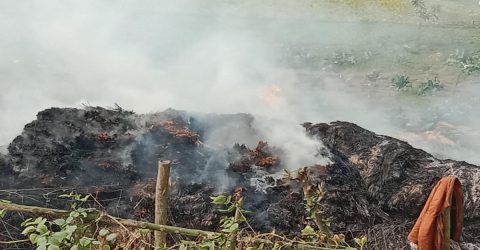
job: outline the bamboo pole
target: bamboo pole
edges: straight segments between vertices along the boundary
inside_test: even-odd
[[[180,234],[197,237],[199,236],[210,237],[219,237],[224,234],[214,232],[170,226],[164,225],[160,225],[152,223],[114,217],[96,210],[92,210],[88,215],[85,221],[100,221],[109,224],[120,224],[126,227],[139,228],[147,229],[157,231]],[[21,212],[51,216],[57,218],[61,217],[65,217],[69,215],[70,211],[55,209],[32,206],[21,205],[10,203],[6,203],[0,202],[0,209],[4,209],[7,211],[12,211]]]
[[[227,234],[208,231],[170,226],[164,225],[160,225],[152,223],[114,217],[97,210],[92,210],[84,221],[90,221],[101,222],[109,224],[119,224],[126,227],[147,229],[157,231],[180,234],[189,236],[198,237],[218,238],[225,236]],[[70,211],[48,208],[32,206],[20,205],[12,203],[5,203],[0,201],[0,209],[4,209],[7,211],[11,211],[44,215],[51,216],[56,218],[69,216]],[[309,245],[301,243],[293,243],[285,242],[281,245],[287,249],[324,250],[328,250],[329,248]],[[274,242],[266,239],[253,239],[253,242],[257,243],[261,244],[274,245]],[[240,242],[252,242],[250,237],[240,238]]]
[[[156,186],[155,201],[155,224],[162,225],[166,225],[168,217],[167,215],[168,207],[168,192],[170,172],[171,161],[158,161],[158,170]],[[155,240],[154,247],[158,248],[166,245],[166,233],[162,231],[155,231],[154,236],[155,236]]]

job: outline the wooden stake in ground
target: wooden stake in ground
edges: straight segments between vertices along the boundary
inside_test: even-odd
[[[158,161],[158,170],[156,186],[155,203],[155,224],[163,225],[167,225],[168,197],[168,192],[170,171],[171,161]],[[155,241],[154,246],[157,248],[162,246],[163,247],[166,243],[166,233],[159,231],[155,231],[154,235],[155,237]]]

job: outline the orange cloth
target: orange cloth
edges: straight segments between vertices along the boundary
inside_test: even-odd
[[[452,198],[455,199],[455,203],[456,209],[451,211],[456,213],[451,215],[451,220],[456,222],[454,228],[451,228],[451,239],[458,242],[460,239],[463,222],[463,196],[461,184],[457,178],[453,176],[446,177],[443,177],[435,186],[431,192],[421,213],[408,237],[410,241],[418,245],[418,250],[439,250],[443,249],[444,235],[445,226],[451,226],[449,225],[444,225],[444,219],[442,213],[445,209],[451,207],[453,201]]]

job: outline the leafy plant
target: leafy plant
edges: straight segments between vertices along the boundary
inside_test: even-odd
[[[363,250],[368,240],[369,239],[365,236],[364,236],[360,238],[354,238],[354,242],[360,247],[360,250]]]
[[[221,232],[231,233],[239,228],[239,223],[247,221],[244,215],[246,211],[243,207],[243,197],[238,200],[232,200],[232,196],[228,196],[220,195],[221,196],[211,197],[213,205],[214,204],[218,205],[222,205],[227,208],[218,210],[226,215],[220,221],[221,225],[219,226],[222,228]]]
[[[303,188],[304,197],[306,210],[309,212],[309,218],[313,220],[319,230],[315,230],[312,226],[308,225],[301,231],[302,237],[314,242],[317,244],[321,244],[332,249],[353,250],[357,250],[357,248],[353,248],[347,243],[344,234],[335,234],[331,232],[330,227],[331,220],[327,215],[323,206],[322,201],[327,193],[325,185],[325,182],[315,178],[310,175],[309,169],[306,167],[298,170],[295,177],[291,173],[287,171],[287,179],[296,180],[300,182]],[[360,248],[362,250],[367,241],[367,237],[362,237],[360,238],[354,238],[354,241]]]
[[[22,223],[23,230],[22,233],[27,236],[32,244],[35,245],[37,250],[57,250],[61,249],[80,250],[86,250],[91,249],[96,246],[100,247],[101,242],[87,235],[93,235],[90,225],[86,221],[92,209],[82,208],[82,204],[88,200],[90,196],[83,196],[71,193],[67,195],[62,195],[59,197],[70,198],[74,201],[71,206],[72,210],[65,218],[61,218],[51,221],[41,217],[35,219],[29,218]],[[116,237],[116,233],[110,233],[104,230],[100,230],[100,236],[105,236],[107,241],[114,242]],[[104,245],[100,248],[106,250],[110,249],[110,245]]]
[[[441,85],[439,80],[438,80],[436,76],[433,80],[430,79],[425,82],[422,82],[418,89],[418,94],[424,96],[430,94],[432,94],[432,92],[437,91],[443,88],[443,86]]]
[[[411,0],[411,3],[414,8],[419,16],[420,17],[425,21],[437,22],[439,18],[440,7],[437,5],[432,6],[430,9],[426,5],[424,0]]]
[[[468,74],[470,74],[472,73],[480,70],[480,51],[477,51],[466,57],[465,62],[463,65],[463,71]]]
[[[394,86],[395,86],[397,90],[403,90],[407,88],[412,88],[411,83],[408,76],[404,75],[397,74],[392,78],[392,82]]]
[[[30,239],[31,243],[37,246],[37,250],[54,250],[68,247],[72,250],[78,250],[89,249],[93,246],[101,243],[93,238],[83,236],[88,229],[88,225],[83,225],[83,220],[87,217],[87,213],[83,210],[76,210],[71,212],[66,219],[57,219],[53,221],[49,221],[45,218],[39,217],[34,220],[30,218],[22,223],[22,227],[24,227],[22,234],[26,235]],[[59,228],[56,230],[53,228]]]
[[[220,227],[223,234],[212,237],[207,237],[199,242],[191,241],[181,241],[178,249],[194,249],[207,250],[220,248],[221,249],[235,249],[237,238],[237,234],[240,228],[240,223],[247,221],[244,215],[247,211],[243,207],[243,197],[236,197],[221,195],[217,196],[211,197],[212,201],[212,204],[221,206],[224,208],[217,210],[222,213],[225,214],[220,221]],[[253,250],[257,248],[249,248]]]
[[[480,50],[469,54],[466,54],[464,49],[460,50],[458,49],[454,52],[456,53],[450,54],[450,55],[446,62],[447,64],[452,65],[457,65],[462,68],[463,72],[467,74],[471,74],[477,71],[480,71]]]
[[[356,56],[349,52],[338,50],[340,51],[336,51],[335,55],[331,58],[331,62],[334,64],[342,66],[351,66],[357,64],[358,61]]]

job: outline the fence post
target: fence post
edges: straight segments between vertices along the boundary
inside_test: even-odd
[[[155,201],[155,224],[163,225],[167,225],[168,197],[168,192],[170,171],[171,161],[158,161],[158,170],[156,186]],[[154,233],[155,242],[154,243],[155,248],[162,247],[166,245],[166,232],[156,231]]]

